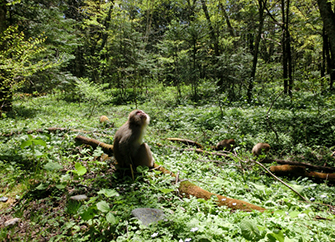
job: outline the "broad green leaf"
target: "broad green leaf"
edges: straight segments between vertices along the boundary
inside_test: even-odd
[[[28,141],[23,141],[20,146],[23,150],[24,147],[31,146],[32,145],[32,141],[30,140],[26,140]]]
[[[35,188],[38,190],[44,190],[49,186],[47,184],[41,183]]]
[[[284,242],[285,236],[284,236],[282,231],[281,230],[277,232],[279,233],[271,232],[273,233],[268,233],[267,236],[270,240],[272,242],[272,241],[275,242],[275,241]]]
[[[44,169],[51,171],[58,170],[62,169],[64,167],[62,166],[56,162],[49,161],[48,163],[44,165]]]
[[[174,189],[170,189],[164,188],[159,190],[164,193],[164,194],[169,193],[174,191]]]
[[[105,188],[101,189],[98,193],[99,194],[103,194],[107,197],[117,196],[119,195],[118,192],[113,189],[103,189]]]
[[[113,225],[117,224],[118,222],[118,220],[112,212],[108,212],[106,216],[106,218],[107,222],[108,222]]]
[[[87,169],[78,162],[75,164],[76,172],[79,176],[80,176],[84,175],[87,171]]]
[[[103,153],[102,149],[100,148],[102,147],[98,147],[94,150],[93,155],[94,157],[98,157],[102,155]]]
[[[253,241],[257,241],[257,240],[261,239],[261,234],[259,230],[255,224],[254,222],[247,220],[243,220],[240,225],[241,231],[242,231],[242,235],[245,239]]]
[[[292,218],[298,217],[297,216],[301,213],[297,211],[293,211],[289,213],[289,216]]]
[[[36,157],[40,157],[44,155],[43,154],[42,152],[38,150],[34,150],[34,154]]]
[[[300,191],[301,193],[304,188],[304,186],[295,184],[290,184],[291,187],[295,190],[300,193]]]
[[[99,210],[103,212],[109,212],[110,210],[109,204],[105,201],[100,201],[102,202],[98,202],[96,205],[98,209]]]
[[[250,184],[256,188],[256,189],[261,191],[265,191],[265,190],[267,187],[265,185],[253,183],[254,182],[249,182],[249,184]]]
[[[44,140],[40,139],[33,139],[32,142],[33,140],[34,144],[44,146],[45,147],[46,146],[46,142]]]
[[[67,173],[65,174],[60,177],[60,181],[62,182],[66,182],[70,180],[71,180],[71,178],[70,174]]]
[[[60,190],[63,190],[66,186],[67,185],[60,184],[56,184],[56,188]]]
[[[80,213],[81,218],[86,221],[93,218],[95,216],[96,212],[96,211],[92,206],[88,208]]]

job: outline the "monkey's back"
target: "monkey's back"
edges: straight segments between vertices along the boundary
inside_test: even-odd
[[[260,155],[264,152],[265,153],[267,153],[270,149],[271,148],[269,144],[265,143],[259,143],[255,145],[252,150],[252,154],[256,156]]]
[[[117,162],[120,167],[127,167],[132,163],[132,159],[137,150],[140,145],[140,143],[135,140],[140,139],[140,135],[135,133],[134,131],[134,127],[127,122],[125,124],[121,126],[115,134],[113,144],[114,156]]]

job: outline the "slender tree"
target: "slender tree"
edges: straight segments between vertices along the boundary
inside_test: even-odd
[[[6,111],[12,110],[11,109],[11,105],[10,98],[11,100],[11,95],[9,91],[9,87],[5,85],[5,81],[3,77],[2,79],[1,76],[5,76],[5,70],[1,69],[0,71],[0,112],[2,111],[1,110]],[[6,15],[7,13],[7,6],[6,8],[7,1],[1,1],[0,4],[0,36],[2,36],[7,27]],[[5,43],[0,43],[0,52],[4,50],[5,48]]]
[[[257,36],[256,37],[254,46],[253,51],[253,61],[249,83],[247,93],[248,100],[249,102],[251,101],[252,91],[254,84],[256,71],[258,59],[259,47],[263,31],[264,21],[265,16],[264,15],[264,11],[266,8],[267,0],[258,0],[258,16],[259,16],[258,20],[259,20]]]
[[[329,63],[327,64],[331,67],[329,68],[330,74],[330,89],[333,89],[333,85],[335,78],[334,64],[335,52],[335,14],[332,9],[331,4],[331,3],[326,0],[317,0],[321,16],[323,21],[325,32],[325,34],[329,37],[324,37],[324,46],[325,44],[328,49],[328,42],[329,44],[330,54],[330,59],[328,54]]]

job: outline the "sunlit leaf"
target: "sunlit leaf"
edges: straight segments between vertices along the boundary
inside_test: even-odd
[[[96,204],[98,210],[102,211],[103,212],[109,212],[110,210],[109,204],[105,201],[101,201]]]
[[[84,175],[87,171],[87,169],[78,162],[75,164],[76,172],[79,176],[80,176]]]

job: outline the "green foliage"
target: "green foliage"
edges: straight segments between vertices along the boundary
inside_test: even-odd
[[[0,228],[0,238],[18,238],[33,241],[42,236],[54,241],[130,241],[158,240],[165,241],[219,241],[223,238],[228,241],[308,241],[312,239],[319,241],[334,241],[334,227],[330,226],[334,217],[323,204],[334,205],[334,187],[305,178],[282,178],[313,203],[309,204],[302,203],[292,191],[263,173],[258,167],[245,162],[251,157],[250,151],[255,142],[266,141],[272,145],[271,154],[274,158],[285,159],[289,156],[293,160],[304,158],[315,164],[324,162],[326,157],[328,166],[334,164],[334,160],[330,157],[331,147],[301,142],[294,146],[292,140],[305,140],[303,135],[294,136],[294,124],[305,120],[310,114],[316,121],[308,123],[310,129],[319,129],[320,120],[332,122],[331,107],[334,103],[332,96],[322,96],[323,103],[316,99],[309,99],[307,94],[297,98],[291,110],[283,109],[283,104],[273,105],[270,113],[272,126],[278,133],[278,141],[268,125],[265,116],[271,104],[226,103],[221,107],[211,104],[194,106],[190,105],[180,106],[154,105],[163,101],[164,95],[160,93],[149,102],[140,105],[152,118],[145,138],[153,151],[155,162],[176,173],[183,179],[188,179],[210,192],[246,201],[267,208],[265,213],[232,212],[224,207],[216,207],[215,196],[210,200],[177,197],[175,179],[171,183],[171,177],[142,167],[137,168],[134,182],[124,171],[115,171],[109,161],[101,161],[102,148],[93,149],[74,143],[78,130],[94,131],[86,134],[109,144],[117,128],[125,121],[128,112],[135,107],[101,105],[96,107],[95,115],[87,119],[81,119],[92,104],[85,102],[80,104],[65,102],[53,96],[30,98],[23,103],[18,99],[14,104],[14,108],[5,119],[0,120],[0,133],[14,132],[12,136],[0,136],[0,195],[18,199],[18,205],[8,210],[0,210],[0,214],[21,217],[33,233],[22,235],[22,230]],[[221,139],[234,138],[238,144],[234,151],[238,154],[230,159],[221,159],[192,152],[171,149],[166,137],[178,137],[196,140],[207,148]],[[141,207],[162,208],[166,216],[164,220],[146,227],[131,216],[131,210]],[[113,114],[116,128],[105,130],[98,124],[99,114]],[[51,127],[55,125],[70,129],[53,133],[25,134],[27,130]],[[84,194],[90,198],[84,201],[73,201],[70,196]],[[171,94],[176,89],[166,87],[165,94]],[[316,142],[325,142],[329,138],[319,136]],[[310,103],[306,108],[299,103]],[[316,101],[319,107],[311,107]],[[38,169],[31,165],[37,162]],[[164,143],[156,147],[155,143]]]
[[[294,63],[294,89],[291,97],[281,94],[283,81],[282,52],[281,6],[276,2],[266,2],[267,9],[259,51],[253,94],[248,103],[245,99],[252,67],[258,24],[258,6],[253,2],[240,0],[223,2],[219,1],[39,1],[23,0],[9,2],[5,22],[12,25],[1,35],[0,48],[0,92],[10,90],[4,97],[11,100],[11,94],[18,91],[36,93],[52,90],[53,94],[34,98],[23,95],[14,95],[13,110],[5,114],[1,112],[0,127],[0,134],[0,196],[9,196],[16,206],[0,203],[0,218],[21,217],[24,226],[0,228],[0,240],[49,241],[271,241],[335,241],[333,221],[335,217],[329,210],[334,204],[334,187],[325,182],[317,183],[313,180],[300,177],[283,179],[313,203],[303,204],[296,195],[249,162],[253,145],[259,142],[268,142],[271,146],[270,156],[279,159],[299,160],[319,165],[334,166],[335,162],[331,155],[335,148],[334,95],[328,89],[328,74],[320,78],[320,69],[325,68],[321,35],[323,26],[316,4],[310,1],[303,3],[291,2],[289,27],[291,38],[292,63]],[[128,112],[136,108],[144,109],[152,119],[145,139],[151,147],[156,163],[211,192],[250,202],[269,209],[263,213],[232,212],[226,208],[216,206],[215,198],[208,200],[182,197],[178,193],[175,179],[144,167],[137,167],[134,181],[125,171],[116,171],[110,161],[101,160],[102,148],[93,149],[76,143],[73,138],[79,133],[111,144],[116,130],[125,122]],[[184,145],[172,144],[180,149],[172,149],[168,137],[188,138],[203,144],[206,150],[222,139],[234,138],[237,145],[229,159],[206,156],[187,150]],[[141,207],[160,208],[166,213],[164,220],[146,227],[131,216],[131,210]],[[111,116],[115,127],[105,128],[98,124],[98,118],[101,114]],[[90,199],[83,201],[73,201],[70,196],[84,194]],[[67,129],[54,132],[46,131],[50,127],[63,127]]]
[[[54,67],[58,65],[58,63],[52,63],[51,61],[40,58],[41,54],[46,51],[46,48],[42,46],[46,39],[44,36],[40,36],[33,38],[26,38],[23,32],[19,31],[17,26],[15,27],[11,26],[4,31],[0,37],[0,54],[0,80],[1,78],[0,92],[4,92],[8,94],[1,96],[1,101],[10,100],[13,92],[20,88],[24,84],[28,77],[32,75],[38,71],[42,71]]]
[[[87,79],[78,79],[77,82],[76,89],[77,87],[77,92],[81,100],[91,104],[89,118],[92,116],[97,106],[98,106],[110,100],[110,97],[103,91],[106,86],[107,85],[94,84],[96,83],[91,82]]]

